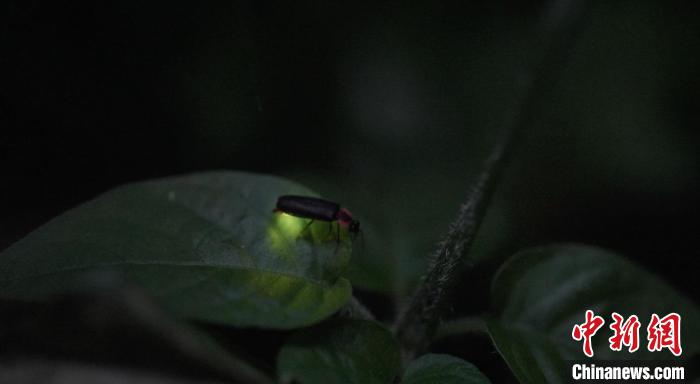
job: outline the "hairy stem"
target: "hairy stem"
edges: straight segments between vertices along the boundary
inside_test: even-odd
[[[540,23],[539,38],[535,46],[542,51],[532,55],[535,59],[525,63],[516,74],[516,86],[511,103],[505,110],[503,121],[501,122],[502,136],[485,162],[481,172],[468,192],[466,199],[459,208],[456,219],[452,222],[446,235],[430,258],[428,269],[407,307],[402,312],[394,326],[395,333],[402,345],[405,360],[411,359],[417,354],[423,352],[434,338],[446,305],[446,300],[456,278],[460,263],[466,259],[466,255],[474,239],[498,180],[516,138],[526,123],[536,100],[554,69],[561,60],[568,47],[582,7],[578,0],[553,0],[545,9]]]
[[[459,264],[474,239],[476,232],[487,206],[488,202],[496,183],[497,175],[501,171],[505,151],[510,145],[511,139],[509,134],[494,150],[486,161],[484,168],[469,192],[467,200],[460,206],[457,218],[450,226],[447,235],[439,245],[437,251],[432,255],[427,273],[423,278],[409,305],[400,317],[395,328],[395,332],[404,349],[405,358],[410,359],[417,353],[424,350],[433,338],[443,310],[448,291],[453,284]]]

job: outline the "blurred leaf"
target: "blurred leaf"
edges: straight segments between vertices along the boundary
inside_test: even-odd
[[[42,302],[0,301],[0,343],[3,347],[3,360],[31,357],[41,357],[46,365],[57,363],[68,356],[74,361],[95,362],[118,365],[122,368],[114,371],[126,372],[132,369],[144,369],[177,375],[196,375],[203,378],[224,378],[238,382],[272,383],[271,379],[251,362],[249,356],[222,347],[212,336],[196,327],[168,316],[138,288],[109,280],[100,290],[64,296],[59,299]]]
[[[330,384],[334,383],[353,384],[384,384],[389,383],[398,372],[400,364],[399,347],[391,333],[378,323],[366,320],[343,319],[325,323],[299,331],[281,348],[277,361],[278,374],[282,382],[288,383],[294,381],[303,384]]]
[[[16,299],[40,299],[62,292],[84,289],[86,271],[107,270],[139,284],[169,310],[189,318],[237,326],[253,326],[277,328],[291,328],[309,325],[328,317],[348,301],[351,291],[349,282],[340,276],[348,263],[350,248],[345,232],[339,246],[326,223],[317,223],[302,234],[306,220],[272,212],[278,196],[284,194],[315,195],[311,191],[283,179],[261,175],[222,171],[162,179],[128,185],[115,189],[52,220],[0,254],[0,297]]]
[[[434,383],[449,384],[484,384],[490,382],[473,364],[453,356],[441,354],[429,354],[421,356],[417,359],[412,361],[407,368],[401,384],[430,384]]]
[[[7,384],[22,384],[31,383],[54,384],[166,384],[222,384],[228,381],[198,380],[163,374],[156,372],[104,365],[87,364],[68,360],[60,361],[47,361],[39,359],[23,359],[11,362],[0,362],[0,382]]]
[[[573,326],[584,322],[586,309],[590,309],[605,319],[605,324],[593,338],[594,357],[590,360],[669,359],[674,358],[668,351],[649,353],[645,347],[646,327],[653,312],[662,316],[674,311],[682,315],[682,335],[683,359],[690,358],[700,352],[700,312],[695,304],[661,280],[622,257],[598,248],[580,245],[555,245],[523,251],[516,255],[505,264],[494,279],[492,296],[495,314],[488,322],[488,330],[495,345],[521,383],[566,382],[569,372],[565,360],[586,359],[582,351],[582,344],[571,338]],[[610,350],[609,345],[611,315],[613,311],[625,317],[636,314],[640,321],[640,349],[634,353]]]

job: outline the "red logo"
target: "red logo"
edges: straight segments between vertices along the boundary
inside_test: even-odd
[[[630,316],[627,320],[623,322],[624,318],[614,311],[612,315],[613,321],[609,328],[615,332],[613,336],[609,338],[610,348],[616,351],[620,351],[623,345],[628,346],[628,351],[632,353],[639,349],[639,331],[640,323],[637,316],[635,315]]]
[[[661,318],[656,314],[652,314],[647,330],[647,349],[651,352],[660,351],[666,348],[676,356],[680,356],[682,352],[681,341],[681,316],[676,313],[671,313]],[[609,327],[613,331],[613,335],[608,339],[611,351],[621,351],[625,345],[631,354],[638,350],[640,345],[639,336],[639,331],[641,324],[637,315],[631,315],[626,319],[616,312],[612,312],[612,322]],[[583,341],[583,351],[586,356],[593,357],[592,338],[605,323],[603,318],[594,314],[593,310],[586,310],[585,322],[581,324],[575,324],[572,330],[572,338],[577,341]]]
[[[579,341],[583,339],[583,351],[586,356],[591,357],[593,356],[593,352],[591,343],[591,339],[603,325],[605,321],[602,317],[594,315],[593,310],[586,310],[586,321],[582,324],[576,324],[572,331],[572,335],[573,339]]]
[[[671,313],[660,319],[657,314],[652,314],[650,322],[647,329],[648,335],[648,351],[660,351],[664,348],[668,348],[675,356],[680,356],[682,352],[680,337],[680,330],[681,318],[679,314],[675,313]]]

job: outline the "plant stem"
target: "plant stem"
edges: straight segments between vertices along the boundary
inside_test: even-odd
[[[473,334],[480,334],[486,332],[486,323],[482,317],[467,317],[448,321],[441,324],[436,332],[435,339],[438,339],[454,335]]]
[[[472,242],[487,206],[488,202],[496,183],[497,175],[501,170],[506,148],[510,148],[511,136],[510,133],[493,151],[487,160],[483,170],[472,187],[465,202],[459,208],[457,219],[451,224],[447,235],[431,258],[427,273],[423,278],[408,307],[399,318],[395,328],[395,332],[404,349],[404,357],[408,360],[426,348],[433,338],[445,305],[445,300],[457,274],[459,264]]]
[[[542,52],[530,56],[536,59],[525,63],[516,74],[516,85],[511,104],[506,109],[502,123],[502,136],[485,162],[481,172],[468,192],[465,202],[459,208],[456,218],[450,226],[447,234],[430,258],[427,271],[408,305],[398,318],[394,326],[394,332],[402,345],[405,362],[412,359],[415,355],[424,351],[433,339],[446,305],[447,298],[456,278],[460,263],[464,260],[472,243],[515,140],[526,123],[540,92],[546,87],[545,79],[562,59],[562,52],[568,47],[582,7],[577,0],[552,1],[546,6],[539,28],[540,35],[535,48],[541,48]]]

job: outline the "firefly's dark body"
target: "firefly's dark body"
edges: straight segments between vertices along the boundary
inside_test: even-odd
[[[337,203],[331,202],[323,199],[311,197],[290,195],[279,196],[275,211],[282,212],[293,216],[311,219],[311,221],[316,220],[331,222],[336,221],[341,225],[345,227],[352,233],[356,234],[360,232],[359,222],[355,220],[347,209],[343,208]]]
[[[278,198],[276,209],[293,216],[323,221],[335,221],[340,210],[340,204],[318,198],[301,196],[286,195]]]

